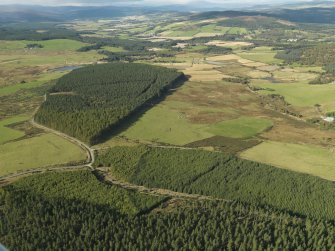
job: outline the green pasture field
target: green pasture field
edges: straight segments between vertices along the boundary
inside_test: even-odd
[[[256,80],[252,81],[253,86],[265,89],[267,90],[260,90],[259,93],[264,94],[279,94],[285,97],[285,100],[289,103],[295,106],[304,107],[312,107],[316,104],[321,104],[323,112],[330,112],[335,110],[335,101],[334,97],[335,93],[335,85],[331,84],[317,85],[312,85],[301,83],[290,83],[286,84],[270,83],[266,81],[259,81]]]
[[[285,69],[283,70],[277,70],[272,72],[274,78],[285,83],[285,82],[300,83],[306,83],[306,84],[315,79],[318,75],[318,74],[310,72],[303,72],[303,69],[295,70],[297,69]]]
[[[0,145],[0,175],[4,175],[30,169],[57,165],[75,162],[83,161],[87,158],[85,152],[79,147],[60,137],[53,134],[44,134],[44,135]]]
[[[270,47],[256,47],[250,51],[246,51],[237,53],[237,55],[238,55],[243,58],[254,61],[259,62],[270,64],[279,64],[283,62],[282,60],[274,58],[277,52],[276,51],[272,51],[272,48]]]
[[[287,143],[268,141],[260,144],[247,150],[241,154],[241,157],[246,159],[255,161],[298,172],[306,173],[330,180],[335,181],[335,170],[334,166],[335,160],[335,149],[330,149],[309,145],[303,145]]]
[[[57,78],[61,76],[59,73],[47,72],[51,69],[68,65],[77,65],[95,63],[104,57],[96,51],[80,52],[76,50],[87,44],[72,40],[64,39],[56,39],[58,40],[36,41],[0,41],[0,69],[4,74],[0,74],[0,86],[5,86],[14,85],[0,90],[0,95],[6,95],[15,92],[20,89],[35,87],[40,85],[39,78],[43,77],[42,81],[46,81]],[[33,43],[42,44],[45,48],[33,49],[29,49],[25,48],[28,43]],[[28,82],[24,84],[18,84],[21,82]],[[34,79],[38,82],[31,83]]]
[[[15,51],[5,54],[1,54],[0,50],[0,63],[1,67],[17,68],[31,66],[29,67],[38,66],[48,66],[49,68],[54,67],[67,65],[82,64],[93,62],[96,62],[103,57],[95,51],[84,52],[66,51],[59,51],[61,52],[53,51],[40,51],[36,52],[24,51],[22,53],[19,51]]]
[[[103,47],[100,49],[105,50],[111,52],[123,52],[127,51],[125,50],[121,47],[116,47],[107,46]]]
[[[189,51],[197,51],[202,50],[208,48],[208,46],[202,45],[195,45],[197,46],[192,46],[186,47],[186,50]]]
[[[246,28],[238,27],[234,27],[230,28],[228,31],[227,29],[227,34],[247,34],[248,32]]]
[[[178,145],[183,145],[214,136],[224,136],[234,138],[249,138],[255,136],[263,131],[272,127],[272,122],[266,119],[249,117],[242,117],[238,119],[230,120],[211,125],[207,124],[196,124],[187,120],[183,114],[173,109],[168,103],[168,106],[160,104],[146,112],[142,117],[120,135],[131,139],[135,139],[143,141],[148,141],[161,142]]]
[[[234,34],[245,34],[247,31],[243,28],[238,28],[224,27],[218,26],[215,24],[210,24],[199,27],[193,27],[197,24],[190,25],[192,24],[189,24],[190,28],[188,29],[181,25],[173,26],[168,26],[164,27],[164,34],[171,37],[192,37],[200,33],[213,34],[219,34],[224,35],[225,33]]]
[[[27,83],[20,83],[7,86],[0,88],[0,96],[9,95],[17,92],[18,91],[25,89],[29,89],[39,87],[51,80],[57,79],[64,75],[64,73],[58,72],[47,72],[49,73],[44,73],[39,76],[36,80],[31,81]]]
[[[235,138],[249,138],[254,136],[272,127],[273,125],[272,121],[265,119],[254,117],[242,117],[232,120],[224,121],[210,126],[208,131],[214,135],[230,137]]]
[[[189,30],[183,31],[181,30],[169,32],[168,35],[170,37],[192,37],[198,33],[199,31],[196,29],[191,29],[193,30]]]
[[[24,132],[12,129],[7,127],[9,125],[25,121],[29,119],[29,117],[25,116],[17,116],[8,119],[2,120],[0,122],[0,144],[2,144],[8,141],[17,139],[24,136],[25,134]]]
[[[213,136],[205,130],[206,125],[199,125],[188,122],[184,115],[175,110],[171,109],[166,105],[160,104],[154,107],[148,111],[141,117],[131,126],[125,131],[120,135],[127,137],[131,139],[137,139],[143,141],[155,141],[167,143],[171,144],[182,145],[198,140],[207,138]]]
[[[57,40],[37,41],[0,41],[0,63],[1,67],[12,67],[16,68],[24,66],[31,66],[42,65],[46,66],[51,65],[58,65],[77,64],[94,62],[103,57],[94,51],[84,52],[77,52],[78,49],[89,44],[67,39],[55,39]],[[26,49],[27,44],[34,44],[34,43],[43,45],[45,47],[36,49]]]
[[[55,40],[37,41],[31,41],[27,40],[17,41],[1,41],[0,46],[0,51],[5,50],[5,51],[12,50],[20,50],[25,49],[33,51],[61,51],[68,50],[73,51],[78,49],[86,45],[88,44],[86,44],[78,41],[67,39],[53,39]],[[25,47],[29,44],[39,44],[43,46],[43,48],[35,49],[28,49]]]

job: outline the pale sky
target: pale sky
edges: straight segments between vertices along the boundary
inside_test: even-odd
[[[224,5],[225,4],[260,4],[264,3],[269,4],[274,3],[272,4],[284,3],[297,2],[302,1],[306,2],[306,0],[245,0],[167,0],[169,1],[163,0],[94,0],[96,1],[90,0],[0,0],[0,4],[25,4],[48,5],[58,6],[65,5],[75,5],[79,6],[84,5],[109,5],[118,4],[133,3],[139,5],[161,5],[184,4],[194,3],[199,4],[209,4],[211,3],[216,5],[220,4]]]

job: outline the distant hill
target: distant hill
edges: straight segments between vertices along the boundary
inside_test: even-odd
[[[148,10],[139,8],[123,7],[106,6],[102,7],[72,7],[68,6],[60,7],[31,6],[13,5],[8,6],[6,5],[0,7],[0,22],[4,22],[8,23],[13,22],[45,22],[66,21],[78,19],[93,19],[108,18],[121,17],[131,15],[137,15],[147,13],[150,11]]]
[[[21,22],[48,22],[67,21],[79,19],[102,19],[129,16],[132,15],[140,15],[152,13],[173,11],[176,12],[187,11],[172,5],[156,7],[141,7],[119,6],[108,6],[94,7],[90,6],[80,7],[73,7],[69,6],[59,7],[51,7],[15,5],[5,6],[0,7],[0,23]],[[206,19],[222,17],[257,16],[265,16],[283,19],[294,22],[309,23],[327,23],[331,24],[335,23],[335,7],[308,7],[311,6],[331,6],[332,2],[324,1],[314,1],[309,3],[298,5],[294,4],[290,5],[284,5],[275,9],[273,8],[258,10],[254,8],[249,9],[253,11],[211,11],[194,13],[189,16],[193,19]]]
[[[326,8],[312,7],[314,8],[290,9],[282,9],[267,11],[254,11],[250,12],[238,11],[219,11],[205,12],[192,15],[192,19],[209,19],[223,17],[230,17],[253,16],[264,16],[278,18],[286,20],[293,22],[308,23],[316,23],[335,24],[335,8]]]
[[[279,12],[270,13],[270,15],[287,20],[294,22],[307,23],[322,23],[335,24],[335,8],[320,8],[316,7],[314,8],[292,9],[284,9],[277,11]]]

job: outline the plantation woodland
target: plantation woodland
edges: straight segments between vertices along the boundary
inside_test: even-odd
[[[310,217],[331,220],[335,219],[335,205],[332,199],[335,192],[333,182],[307,175],[289,171],[242,159],[227,154],[197,150],[186,150],[143,147],[115,147],[98,156],[95,165],[109,167],[112,174],[127,181],[148,187],[160,187],[176,191],[206,195],[231,200],[245,202],[255,205],[270,205],[271,207]]]
[[[151,198],[129,193],[107,185],[98,185],[95,176],[88,171],[75,171],[70,173],[49,173],[26,178],[14,184],[0,190],[0,206],[1,210],[0,227],[0,241],[7,244],[10,250],[193,250],[335,250],[335,228],[331,221],[311,219],[292,215],[288,213],[267,207],[261,207],[245,203],[237,202],[203,201],[176,201],[172,204],[161,199],[161,205],[153,211],[147,210],[143,211],[130,210],[128,215],[123,209],[148,208],[150,204],[159,202],[159,198]],[[115,197],[119,199],[119,203],[114,204]],[[100,186],[104,186],[103,190],[96,190]],[[163,211],[166,207],[167,212]]]
[[[141,64],[113,63],[109,64],[95,65],[75,70],[61,78],[57,82],[55,86],[50,89],[45,101],[35,116],[37,122],[75,137],[91,144],[98,142],[104,135],[123,120],[136,111],[156,98],[162,97],[166,92],[170,88],[184,80],[184,75],[176,70]]]

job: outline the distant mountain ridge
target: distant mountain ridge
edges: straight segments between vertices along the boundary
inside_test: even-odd
[[[94,19],[105,18],[122,17],[132,15],[137,15],[146,13],[150,10],[139,8],[128,7],[114,6],[92,7],[94,6],[80,7],[64,6],[58,7],[36,6],[14,5],[5,5],[0,7],[0,22],[49,22],[66,21],[78,19]]]
[[[260,9],[255,8],[251,8],[245,11],[241,10],[205,11],[191,14],[187,9],[184,5],[180,5],[178,9],[175,5],[163,6],[142,7],[126,6],[90,6],[74,7],[70,6],[54,7],[39,6],[5,5],[1,6],[0,11],[0,23],[23,22],[58,22],[75,20],[94,19],[104,19],[136,15],[143,15],[151,13],[168,12],[189,12],[191,18],[199,18],[199,19],[220,17],[223,16],[233,17],[242,16],[265,16],[283,19],[294,22],[309,23],[322,23],[335,24],[335,2],[327,1],[314,1],[312,2],[306,2],[307,6],[314,6],[312,5],[324,6],[333,4],[334,7],[314,7],[302,8],[303,4],[299,5],[292,4],[288,5],[283,5],[277,8],[267,9],[263,5]]]
[[[268,11],[251,11],[247,12],[243,11],[219,11],[205,12],[196,14],[191,18],[207,19],[223,17],[253,16],[264,16],[277,18],[287,20],[292,22],[305,23],[335,24],[335,8],[326,8],[312,7],[314,8],[292,9],[280,9]]]

